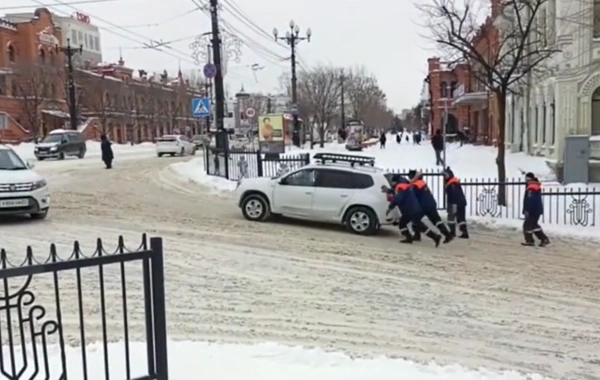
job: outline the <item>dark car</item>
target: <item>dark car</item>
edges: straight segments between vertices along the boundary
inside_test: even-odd
[[[80,132],[76,131],[60,130],[53,130],[43,140],[35,145],[34,153],[37,159],[41,161],[48,158],[56,158],[60,160],[64,159],[67,156],[74,156],[83,159],[86,153],[86,144],[84,135]]]

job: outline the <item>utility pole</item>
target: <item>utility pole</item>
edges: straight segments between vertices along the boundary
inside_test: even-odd
[[[75,83],[74,79],[73,56],[77,53],[81,54],[83,47],[81,44],[79,48],[73,49],[70,44],[70,39],[67,39],[67,46],[58,48],[67,58],[67,68],[68,94],[69,104],[70,126],[72,130],[78,130],[77,100]]]
[[[298,115],[297,94],[296,58],[296,46],[300,41],[305,40],[309,43],[312,34],[311,29],[307,29],[306,33],[306,37],[300,37],[300,27],[292,20],[289,24],[290,30],[286,33],[285,37],[279,37],[277,28],[273,29],[273,34],[276,41],[281,40],[285,41],[291,48],[291,72],[292,76],[291,80],[292,88],[293,118],[293,134],[292,136],[294,145],[299,147],[301,144],[300,132],[301,134],[299,119]]]
[[[217,148],[228,150],[228,142],[227,133],[224,128],[225,104],[224,88],[222,68],[221,43],[220,32],[218,22],[218,0],[210,0],[210,7],[212,31],[212,37],[211,41],[212,45],[212,50],[213,64],[216,66],[217,70],[213,83],[215,95],[215,124],[217,132],[216,139],[216,144]]]
[[[345,90],[345,86],[344,82],[345,78],[344,70],[342,68],[341,79],[340,77],[341,87],[341,128],[345,128]]]
[[[448,102],[447,98],[452,96],[451,92],[452,90],[451,85],[447,85],[446,89],[446,93],[447,95],[445,100],[444,98],[444,114],[442,130],[443,142],[443,157],[442,157],[444,168],[446,167],[446,138],[448,119],[448,112],[449,114],[448,106]]]
[[[212,92],[213,84],[213,80],[210,78],[206,78],[205,85],[205,89],[206,95],[210,100],[211,104],[213,104],[213,96]],[[206,63],[212,63],[212,52],[211,54],[212,45],[208,43],[207,48],[207,54],[208,62]],[[207,131],[205,132],[209,133],[210,129],[211,121],[211,115],[209,114],[205,119]]]
[[[271,114],[272,110],[272,101],[270,96],[268,96],[267,99],[267,114]]]

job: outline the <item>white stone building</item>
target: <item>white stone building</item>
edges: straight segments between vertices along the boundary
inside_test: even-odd
[[[564,163],[565,137],[571,135],[590,135],[591,156],[590,163],[590,181],[600,182],[600,16],[600,3],[596,1],[562,0],[549,0],[540,14],[546,19],[540,24],[546,27],[548,46],[554,46],[560,51],[544,63],[549,72],[545,76],[532,75],[528,85],[519,96],[510,96],[507,102],[506,137],[507,145],[513,152],[522,151],[532,155],[543,156],[560,171]]]

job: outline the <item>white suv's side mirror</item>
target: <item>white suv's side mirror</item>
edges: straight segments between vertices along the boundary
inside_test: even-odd
[[[36,166],[31,162],[27,161],[26,164],[29,169],[32,169]]]

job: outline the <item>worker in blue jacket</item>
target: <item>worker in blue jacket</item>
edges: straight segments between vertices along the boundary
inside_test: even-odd
[[[451,232],[442,220],[437,208],[437,203],[426,183],[423,179],[423,175],[414,170],[409,171],[409,177],[411,182],[411,186],[414,190],[416,196],[423,211],[423,213],[430,221],[445,237],[444,243],[450,242],[453,238]],[[417,235],[414,239],[419,240],[421,236]]]
[[[441,236],[434,231],[429,229],[422,221],[423,211],[415,194],[412,188],[409,180],[404,177],[399,177],[395,190],[394,197],[390,203],[387,212],[388,215],[393,209],[397,207],[401,213],[401,217],[399,223],[400,232],[405,238],[399,242],[411,244],[414,240],[410,232],[408,225],[412,223],[413,233],[423,233],[434,241],[437,248],[440,244]]]
[[[531,173],[527,173],[526,178],[526,190],[523,207],[523,212],[525,217],[523,225],[523,232],[525,241],[521,245],[528,246],[535,246],[534,236],[540,240],[539,246],[542,247],[547,245],[550,243],[549,239],[539,224],[539,220],[544,212],[541,184],[539,180]]]
[[[467,204],[465,195],[459,180],[455,176],[449,166],[442,173],[444,177],[445,190],[448,212],[448,222],[450,230],[453,236],[456,236],[457,226],[460,233],[459,238],[468,239],[469,237],[466,220],[466,208]]]

